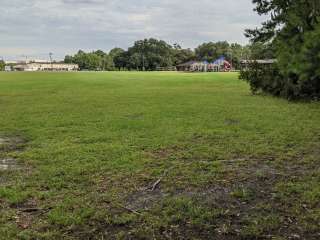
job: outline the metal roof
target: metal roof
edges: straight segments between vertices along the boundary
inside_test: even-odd
[[[277,60],[275,59],[265,59],[261,60],[262,59],[258,60],[241,60],[241,63],[245,64],[248,63],[253,63],[255,62],[261,64],[272,64],[277,62]]]

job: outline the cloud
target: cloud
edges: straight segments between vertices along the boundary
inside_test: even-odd
[[[251,0],[226,0],[222,1],[214,0],[121,0],[31,0],[27,1],[21,0],[0,0],[1,7],[0,16],[0,56],[15,58],[19,55],[31,53],[38,57],[45,52],[54,52],[57,58],[62,58],[65,54],[72,53],[79,49],[89,50],[98,49],[109,50],[115,46],[126,48],[135,40],[151,37],[161,38],[171,43],[178,42],[183,46],[193,48],[202,42],[211,41],[227,40],[233,42],[238,42],[243,44],[247,42],[243,35],[244,29],[250,27],[255,27],[263,20],[252,11],[253,7]]]

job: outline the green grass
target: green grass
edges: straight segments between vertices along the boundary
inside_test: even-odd
[[[247,84],[237,79],[237,73],[204,73],[200,74],[119,72],[101,73],[80,73],[0,73],[0,138],[21,139],[0,147],[0,159],[15,158],[23,169],[0,172],[0,239],[237,239],[286,239],[291,238],[320,239],[320,172],[320,103],[297,103],[262,95],[251,95]],[[152,185],[161,179],[152,192]]]

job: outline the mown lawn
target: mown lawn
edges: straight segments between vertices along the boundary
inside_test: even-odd
[[[320,103],[290,103],[284,100],[262,95],[252,96],[247,84],[237,79],[237,73],[209,73],[205,74],[112,72],[106,73],[0,73],[0,159],[8,161],[14,166],[6,170],[0,168],[0,239],[278,239],[320,239]]]

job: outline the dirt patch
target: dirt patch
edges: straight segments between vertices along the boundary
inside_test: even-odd
[[[0,145],[3,145],[7,143],[8,141],[8,139],[4,138],[0,138]]]
[[[158,158],[165,158],[169,157],[172,153],[173,151],[170,149],[161,149],[154,151],[150,154]]]
[[[0,171],[4,171],[17,170],[21,169],[21,165],[18,163],[16,159],[8,157],[6,157],[8,154],[17,151],[21,151],[25,147],[26,141],[22,138],[18,136],[14,136],[16,137],[0,137]]]
[[[291,213],[286,213],[285,203],[279,201],[275,187],[278,183],[290,181],[298,176],[303,176],[312,170],[300,165],[298,160],[294,159],[285,162],[279,161],[275,156],[245,157],[241,157],[233,159],[220,160],[222,170],[223,174],[218,178],[208,181],[206,185],[197,186],[189,185],[186,181],[185,188],[181,189],[168,188],[167,180],[172,178],[169,172],[155,191],[139,191],[129,194],[125,201],[126,207],[138,212],[147,211],[163,203],[166,199],[180,197],[186,197],[194,200],[195,203],[215,209],[221,212],[215,228],[217,239],[245,239],[254,238],[258,235],[263,237],[260,239],[269,239],[276,236],[287,236],[294,234],[305,234],[296,227],[299,223]],[[160,149],[152,152],[152,156],[156,159],[167,159],[173,157],[179,159],[181,150],[178,146]],[[284,226],[290,226],[290,234]]]
[[[22,229],[26,229],[31,228],[32,225],[34,220],[39,217],[45,214],[51,210],[51,208],[41,208],[37,207],[37,201],[34,199],[29,199],[29,200],[21,204],[14,206],[17,210],[15,221],[18,227]]]
[[[137,113],[135,114],[131,114],[124,116],[128,119],[133,120],[138,120],[143,119],[144,115],[143,113]]]
[[[19,165],[17,161],[14,159],[10,158],[6,158],[4,159],[0,159],[0,171],[4,171],[17,170],[21,169],[21,165]]]
[[[25,146],[26,142],[26,140],[21,137],[17,136],[13,137],[0,137],[0,152],[9,152],[22,150]]]
[[[235,119],[226,119],[225,122],[225,124],[230,126],[235,125],[239,125],[240,123],[240,121]]]
[[[150,152],[147,154],[154,158],[159,159],[167,159],[174,156],[178,155],[183,150],[182,147],[177,146],[173,146],[166,148],[161,148]]]
[[[10,154],[15,153],[22,151],[25,147],[26,143],[26,140],[19,136],[8,137],[0,136],[0,173],[15,171],[20,170],[24,167],[17,161],[19,160],[16,159],[11,157]],[[10,177],[10,174],[0,174],[0,184],[4,184],[8,181],[8,177]]]
[[[146,190],[144,191],[138,191],[133,193],[128,196],[125,202],[126,202],[126,207],[136,211],[147,210],[155,204],[155,203],[159,202],[170,195],[169,193],[165,193],[160,190],[150,191]]]
[[[23,229],[27,229],[31,227],[34,217],[29,214],[23,213],[18,214],[15,218],[15,222],[19,228]]]

